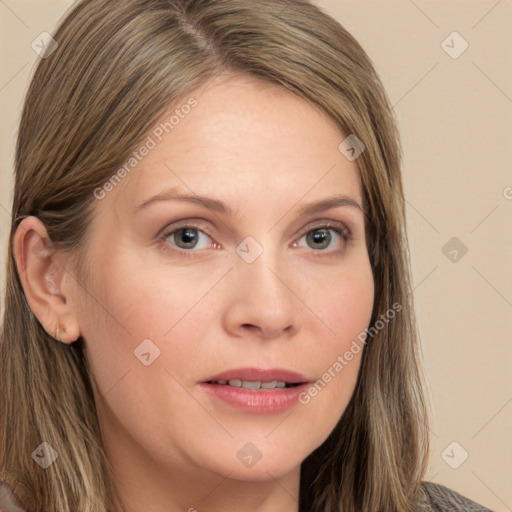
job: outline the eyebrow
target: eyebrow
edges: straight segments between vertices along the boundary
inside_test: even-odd
[[[232,215],[236,212],[230,207],[220,200],[205,196],[179,192],[178,188],[171,188],[156,195],[149,198],[136,207],[136,212],[153,204],[168,201],[178,201],[202,204],[207,208],[219,213],[228,215]],[[341,194],[343,195],[335,195],[324,199],[318,200],[298,208],[299,213],[305,215],[309,215],[317,213],[333,208],[346,206],[355,208],[359,210],[365,215],[367,215],[362,205],[354,198]]]

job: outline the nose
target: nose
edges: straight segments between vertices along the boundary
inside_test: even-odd
[[[299,319],[302,313],[298,309],[298,300],[293,290],[289,271],[281,270],[284,266],[278,264],[278,257],[272,256],[265,250],[254,262],[248,263],[236,255],[235,265],[230,280],[228,298],[224,316],[224,322],[226,330],[236,336],[250,336],[262,339],[269,339],[293,335],[299,328]]]

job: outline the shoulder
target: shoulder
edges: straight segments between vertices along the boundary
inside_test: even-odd
[[[491,510],[475,502],[453,490],[443,485],[430,482],[422,482],[422,487],[432,512],[492,512]]]

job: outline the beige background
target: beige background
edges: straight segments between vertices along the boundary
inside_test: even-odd
[[[408,226],[413,264],[414,290],[427,373],[433,402],[432,458],[427,478],[444,484],[497,511],[512,511],[512,370],[512,279],[510,269],[512,258],[512,0],[410,0],[378,1],[316,0],[318,4],[337,18],[361,43],[375,63],[398,115],[404,148],[404,177],[408,209]],[[0,244],[5,248],[11,201],[12,157],[21,103],[37,57],[30,44],[43,31],[51,32],[61,14],[73,3],[68,0],[0,0],[1,48],[0,99],[3,119],[0,136]],[[464,42],[457,36],[450,36],[442,47],[442,42],[455,30],[470,46],[456,59],[444,51],[459,52]],[[458,237],[457,246],[442,247],[453,237]],[[1,276],[3,284],[5,252],[2,248]],[[460,463],[466,451],[469,457],[456,469],[451,468]],[[467,253],[461,257],[460,244],[467,246]]]

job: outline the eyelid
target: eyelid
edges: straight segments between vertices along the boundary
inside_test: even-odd
[[[312,230],[326,228],[326,229],[331,228],[335,228],[339,230],[341,234],[348,236],[346,237],[351,237],[353,232],[348,228],[346,224],[340,221],[328,220],[319,220],[307,225],[302,231],[302,236]]]
[[[199,219],[192,219],[188,219],[174,223],[168,225],[160,231],[158,237],[167,237],[175,231],[181,228],[188,227],[200,230],[212,238],[214,236],[209,232],[209,228],[206,223]]]

